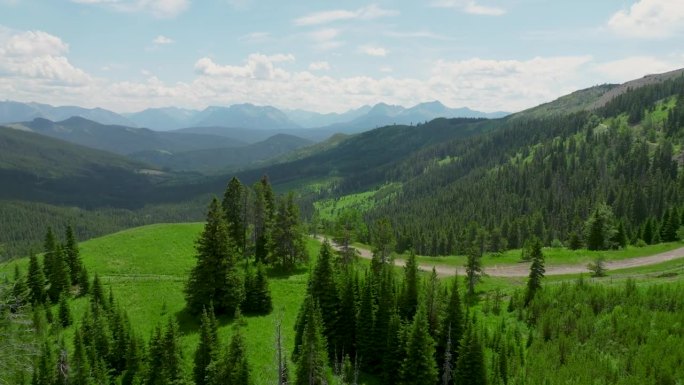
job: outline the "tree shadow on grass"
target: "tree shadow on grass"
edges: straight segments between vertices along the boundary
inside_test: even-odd
[[[309,266],[299,266],[293,269],[285,270],[281,268],[275,267],[267,267],[267,275],[269,279],[287,279],[292,276],[305,274],[309,272]]]
[[[193,314],[187,307],[175,313],[175,320],[179,326],[179,330],[184,334],[192,334],[199,331],[201,322],[201,313]],[[230,325],[234,322],[234,315],[220,314],[216,314],[216,319],[219,327]],[[243,314],[243,317],[252,317],[251,313],[247,315]]]

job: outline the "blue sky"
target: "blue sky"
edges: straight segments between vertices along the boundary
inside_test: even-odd
[[[409,105],[437,99],[452,107],[466,106],[485,111],[516,111],[548,101],[574,90],[608,82],[623,82],[646,74],[684,67],[684,0],[603,0],[599,1],[493,0],[353,1],[201,0],[0,0],[0,99],[100,107],[127,113],[149,107],[174,106],[192,108],[248,102],[324,112],[339,111],[380,102]]]

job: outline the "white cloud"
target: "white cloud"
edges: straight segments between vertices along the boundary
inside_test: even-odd
[[[470,14],[492,16],[499,16],[505,14],[506,10],[502,8],[493,6],[487,6],[479,4],[474,0],[439,0],[430,4],[434,7],[443,8],[451,8]]]
[[[72,2],[77,3],[91,5],[102,5],[119,12],[143,12],[148,13],[157,18],[174,18],[186,10],[190,4],[190,0],[71,0]]]
[[[321,50],[328,50],[340,47],[340,46],[345,45],[343,41],[337,39],[340,34],[340,30],[332,28],[324,28],[326,29],[321,29],[310,32],[307,34],[308,38],[314,42],[314,48]]]
[[[0,37],[0,75],[20,80],[29,80],[64,85],[80,85],[88,82],[92,79],[83,71],[73,66],[64,55],[68,53],[70,47],[58,37],[42,31],[33,31],[19,32],[5,31]]]
[[[174,43],[174,39],[173,41],[172,39],[162,35],[159,35],[153,40],[153,44],[158,45],[166,45]]]
[[[251,54],[248,58],[246,63],[242,66],[224,65],[220,65],[216,63],[211,59],[206,57],[199,59],[195,64],[195,70],[198,74],[212,77],[241,78],[264,80],[270,80],[287,78],[289,76],[287,72],[281,69],[275,67],[274,63],[293,61],[295,60],[294,56],[290,54],[280,54],[268,56],[261,54]]]
[[[628,9],[619,11],[612,16],[608,21],[607,26],[618,34],[630,37],[643,38],[663,38],[670,37],[684,29],[684,2],[680,0],[639,0]]]
[[[399,12],[395,10],[390,10],[381,8],[374,4],[354,10],[334,10],[318,12],[309,14],[294,20],[294,25],[303,26],[325,24],[337,21],[356,19],[365,20],[369,20],[384,17],[395,16],[399,14]]]
[[[330,64],[326,61],[317,61],[309,64],[309,70],[314,71],[326,71],[331,69],[331,68]]]
[[[270,39],[271,35],[269,32],[253,32],[248,34],[247,34],[240,37],[237,39],[240,41],[248,43],[261,43],[266,41]]]
[[[684,56],[674,57],[667,60],[646,56],[635,56],[598,64],[595,69],[601,78],[605,79],[605,82],[611,82],[620,83],[639,78],[648,74],[662,73],[684,67]]]
[[[364,54],[371,56],[380,57],[384,57],[388,54],[388,50],[384,48],[380,47],[366,45],[364,46],[359,47],[359,51]]]

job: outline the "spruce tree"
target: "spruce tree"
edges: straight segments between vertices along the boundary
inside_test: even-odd
[[[74,232],[72,226],[67,226],[66,233],[66,242],[64,246],[65,259],[70,273],[70,279],[72,285],[80,284],[80,270],[82,266],[78,244],[76,240]]]
[[[437,347],[437,355],[438,367],[443,368],[448,364],[444,360],[447,356],[451,357],[450,367],[453,368],[458,356],[458,343],[462,338],[464,326],[464,319],[462,305],[459,290],[459,281],[457,275],[453,280],[444,317],[442,321],[443,326]],[[451,349],[447,351],[449,345]]]
[[[404,320],[412,320],[418,306],[418,293],[419,283],[418,268],[415,253],[411,250],[405,264],[404,271],[404,278],[400,300],[400,314]]]
[[[45,341],[41,346],[41,351],[36,364],[34,367],[33,376],[31,385],[55,385],[56,381],[55,373],[56,363],[52,349],[48,341]]]
[[[254,302],[253,307],[256,314],[269,314],[273,308],[271,292],[269,287],[269,283],[265,268],[263,264],[258,264],[252,287],[253,295],[252,297]]]
[[[307,308],[305,319],[306,319],[297,361],[296,380],[294,385],[324,385],[329,383],[329,375],[326,340],[323,334],[322,316],[318,307],[313,301],[310,301]]]
[[[247,193],[245,188],[237,177],[233,177],[229,183],[224,194],[222,205],[229,230],[229,234],[240,253],[245,251],[246,241],[246,203]]]
[[[468,327],[464,336],[461,341],[459,351],[459,356],[457,361],[454,375],[455,383],[461,385],[487,385],[487,379],[484,354],[482,345],[480,343],[473,323]]]
[[[339,321],[337,332],[339,345],[337,347],[338,351],[343,352],[351,357],[356,355],[355,343],[356,337],[356,301],[356,295],[354,287],[354,277],[351,271],[346,271],[342,278],[339,309],[338,317]]]
[[[384,353],[382,360],[382,379],[384,384],[392,385],[397,384],[401,376],[401,368],[406,354],[401,317],[395,312],[391,314],[388,325]]]
[[[532,244],[531,256],[532,262],[530,266],[530,271],[527,283],[525,302],[525,306],[529,305],[538,290],[541,289],[541,280],[543,279],[545,271],[544,264],[544,257],[540,240],[535,238]]]
[[[196,385],[204,385],[208,384],[207,379],[207,368],[212,361],[216,358],[217,344],[219,342],[214,339],[217,334],[216,325],[211,319],[207,313],[206,309],[203,309],[201,320],[199,336],[200,340],[195,353],[194,362],[193,377]]]
[[[330,358],[335,356],[335,349],[340,342],[338,336],[339,316],[338,312],[339,302],[339,296],[337,290],[337,286],[334,275],[332,262],[333,254],[332,249],[329,243],[325,241],[320,250],[319,256],[310,279],[310,291],[313,298],[320,308],[323,319],[323,333],[328,343]]]
[[[51,274],[48,278],[50,284],[47,291],[49,297],[53,303],[57,303],[63,294],[68,294],[70,286],[69,272],[67,263],[66,263],[64,250],[61,246],[57,246],[56,251],[52,253],[51,262],[52,265],[50,270]]]
[[[426,308],[421,306],[414,318],[406,342],[406,356],[401,368],[402,374],[401,385],[433,385],[437,383],[438,377],[438,371],[436,366],[434,341],[430,335]]]
[[[372,276],[368,274],[363,285],[363,289],[356,319],[356,351],[361,363],[361,368],[365,371],[371,372],[374,370],[379,358],[377,355],[379,346],[377,346],[376,335],[379,331],[375,327],[375,321],[376,309],[374,299]]]
[[[44,276],[36,255],[32,253],[29,260],[29,265],[27,281],[29,292],[29,298],[32,303],[44,303],[46,298],[45,285],[46,285]]]
[[[60,323],[62,327],[69,327],[72,323],[72,319],[70,309],[68,304],[66,295],[63,294],[60,298],[59,303],[58,318]]]
[[[426,286],[425,293],[425,300],[428,322],[430,335],[434,338],[436,337],[440,326],[440,318],[442,311],[440,292],[440,283],[437,276],[436,270],[433,266],[432,272]]]
[[[293,271],[297,264],[308,261],[308,256],[306,251],[300,219],[298,206],[294,203],[294,196],[291,192],[287,197],[279,200],[278,207],[268,243],[268,261],[284,271],[289,272]]]
[[[247,358],[247,350],[246,345],[242,331],[242,320],[238,310],[237,309],[235,319],[235,325],[233,335],[230,342],[226,358],[226,368],[228,376],[228,381],[222,383],[227,384],[238,384],[251,385],[250,370]]]
[[[102,287],[100,279],[98,274],[96,273],[93,281],[91,293],[91,303],[93,307],[97,305],[103,308],[106,308],[107,304],[105,300],[103,287]]]
[[[82,336],[80,330],[76,329],[74,336],[74,351],[71,362],[72,363],[70,379],[70,385],[89,385],[93,383],[90,375],[90,366],[87,358]]]
[[[228,228],[223,217],[223,211],[217,199],[213,198],[208,210],[207,219],[204,229],[196,244],[197,258],[197,264],[192,270],[185,289],[185,294],[187,305],[191,312],[198,313],[213,302],[217,312],[232,314],[242,302],[244,297],[244,284],[236,268],[237,257],[235,248],[229,237]]]
[[[51,284],[52,279],[54,272],[54,263],[55,255],[57,252],[58,247],[58,243],[53,232],[51,227],[48,227],[45,237],[43,245],[44,256],[43,259],[43,270],[44,276],[46,280],[46,284]]]
[[[271,234],[275,213],[275,200],[273,191],[267,177],[263,176],[260,181],[254,185],[255,200],[254,209],[254,233],[255,255],[256,262],[268,263],[268,256],[269,252],[268,245]]]
[[[79,269],[79,280],[78,278],[79,286],[79,294],[80,296],[84,296],[88,294],[90,290],[90,285],[89,276],[87,270],[82,264]]]
[[[481,280],[483,273],[482,265],[481,260],[481,255],[479,251],[476,247],[471,247],[468,252],[466,266],[465,268],[466,272],[467,296],[469,301],[475,301],[475,285]]]

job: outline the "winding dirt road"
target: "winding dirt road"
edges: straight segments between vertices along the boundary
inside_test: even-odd
[[[684,246],[670,251],[643,257],[637,257],[628,259],[609,261],[604,262],[606,270],[615,270],[652,265],[677,259],[684,258]],[[529,275],[529,267],[530,263],[519,263],[512,265],[508,264],[483,267],[486,275],[498,277],[525,277]],[[589,273],[586,264],[570,264],[566,265],[545,265],[546,270],[545,275],[563,275],[570,274]],[[458,267],[439,264],[433,264],[421,262],[418,266],[421,271],[430,271],[434,268],[439,276],[452,276],[456,274],[464,275],[465,271],[464,267]],[[361,257],[365,259],[371,259],[372,255],[371,250],[355,247]],[[404,267],[406,261],[402,259],[395,259],[395,265]],[[333,244],[334,249],[340,250],[339,246]],[[324,241],[324,237],[318,236],[317,239]]]

